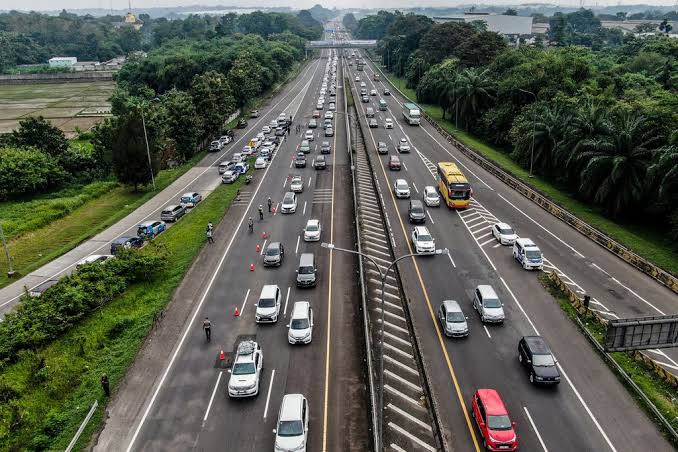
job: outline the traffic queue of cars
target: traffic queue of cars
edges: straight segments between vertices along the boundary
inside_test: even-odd
[[[473,395],[471,401],[471,411],[487,449],[495,451],[506,450],[512,451],[517,450],[519,443],[513,422],[499,392],[493,389],[478,389]],[[399,176],[393,183],[392,190],[396,199],[409,200],[407,213],[410,223],[416,223],[411,233],[411,241],[416,254],[435,254],[435,240],[425,224],[427,216],[424,205],[428,208],[441,206],[440,187],[425,186],[420,200],[411,198],[410,184],[403,178]],[[525,336],[519,341],[517,357],[527,374],[530,382],[536,385],[557,385],[561,379],[556,362],[546,341],[541,336]],[[541,269],[543,265],[543,256],[536,244],[528,238],[520,238],[508,223],[499,222],[491,225],[491,234],[498,244],[511,247],[514,259],[526,270]],[[482,284],[475,287],[471,306],[477,313],[483,324],[501,324],[506,320],[504,305],[491,285]],[[469,335],[468,319],[461,304],[455,300],[443,300],[437,309],[437,318],[443,333],[450,338],[463,338]],[[369,106],[369,96],[377,96],[376,90],[367,91],[367,85],[358,73],[354,79],[365,107],[365,118],[370,129],[378,127],[374,109]],[[377,144],[377,154],[387,156],[387,167],[392,171],[401,171],[403,165],[399,155],[389,153],[389,145],[380,140]],[[397,138],[395,150],[398,154],[408,154],[412,149],[407,137]],[[386,117],[384,127],[392,130],[394,120]],[[378,109],[383,112],[389,107],[381,98]],[[384,95],[391,95],[385,87]]]
[[[309,403],[303,394],[285,394],[281,403],[275,433],[274,451],[306,451],[308,437]],[[249,339],[240,343],[230,371],[227,396],[235,398],[251,397],[258,395],[263,365],[263,351],[261,345]],[[318,127],[320,112],[325,106],[327,95],[329,100],[328,109],[323,116],[324,137],[331,137],[334,133],[333,122],[336,108],[337,54],[328,60],[315,112],[308,123],[308,129],[304,132],[294,160],[294,168],[305,168],[307,159],[306,155],[312,153],[311,147],[316,138],[313,129]],[[286,325],[288,343],[292,345],[312,343],[313,336],[314,318],[312,302],[303,300],[293,303],[289,321]],[[292,122],[283,112],[276,122],[275,129],[273,122],[262,130],[261,134],[250,142],[251,155],[258,154],[257,159],[269,161],[279,143],[278,138],[286,133]],[[278,285],[271,283],[263,286],[255,305],[255,323],[260,324],[276,324],[281,316],[282,292]],[[311,288],[317,285],[318,273],[314,252],[300,253],[296,269],[296,285],[300,288]],[[302,175],[296,174],[288,178],[289,188],[279,205],[279,212],[285,216],[296,213],[298,203],[297,196],[304,191],[305,181]],[[285,268],[285,245],[278,241],[269,242],[262,254],[264,267]],[[322,227],[319,219],[309,219],[303,230],[303,240],[308,243],[321,241]],[[322,141],[318,155],[314,159],[314,168],[319,169],[326,167],[325,156],[333,151],[329,141]],[[223,162],[219,167],[224,176],[235,171],[242,158],[237,161]],[[277,134],[282,127],[283,133]]]

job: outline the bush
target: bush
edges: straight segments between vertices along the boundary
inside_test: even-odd
[[[27,148],[5,147],[0,150],[0,196],[4,197],[38,192],[48,188],[55,187],[62,183],[66,175],[61,167],[56,163],[54,159],[39,150]]]
[[[50,341],[70,328],[81,318],[109,302],[134,282],[150,279],[152,274],[148,269],[158,270],[164,261],[163,253],[156,248],[148,252],[128,251],[122,252],[118,257],[103,264],[92,264],[84,266],[76,272],[64,278],[40,296],[35,298],[24,295],[16,311],[8,314],[0,325],[0,360],[12,362],[16,360],[20,353],[25,354]],[[35,374],[38,375],[41,359],[36,356],[33,360],[37,366]],[[125,326],[125,319],[121,319],[120,325]]]

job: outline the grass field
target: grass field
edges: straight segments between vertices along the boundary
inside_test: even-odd
[[[106,401],[99,384],[100,375],[107,372],[113,390],[125,373],[154,323],[154,316],[163,310],[191,264],[205,242],[204,226],[209,220],[218,223],[225,214],[242,182],[242,177],[236,184],[220,186],[188,215],[156,239],[151,246],[161,246],[168,254],[169,264],[152,281],[134,285],[123,294],[81,322],[52,344],[38,350],[24,353],[16,365],[0,364],[0,389],[18,391],[19,397],[11,401],[11,406],[0,404],[0,450],[64,450],[94,401],[99,400],[99,408],[82,436],[77,451],[87,443],[93,431],[98,428],[103,419]],[[34,377],[35,364],[44,358],[44,366],[39,378]]]
[[[79,244],[123,218],[174,181],[204,157],[205,153],[201,152],[185,164],[175,168],[161,171],[156,177],[156,190],[146,187],[134,193],[130,188],[109,181],[97,182],[81,187],[66,189],[56,193],[39,197],[26,202],[16,201],[0,203],[0,218],[7,234],[14,238],[8,242],[13,261],[14,269],[20,276],[27,274],[75,247]],[[8,265],[5,253],[0,253],[0,288],[12,282],[6,275]]]
[[[110,104],[108,100],[115,86],[115,81],[93,81],[91,82],[52,83],[41,83],[14,85],[0,85],[0,133],[10,132],[15,129],[22,118],[41,115],[60,128],[70,137],[75,135],[76,128],[83,130],[87,130],[110,114]]]
[[[621,224],[613,221],[604,216],[597,207],[579,201],[566,191],[537,176],[530,178],[528,171],[512,160],[508,154],[497,149],[477,138],[463,131],[456,128],[452,122],[442,119],[442,110],[438,105],[420,104],[429,116],[434,119],[437,123],[460,141],[497,165],[504,170],[528,185],[532,186],[555,202],[569,211],[579,218],[656,265],[674,274],[678,274],[678,251],[675,245],[664,232],[650,225],[628,224]],[[414,90],[406,87],[406,81],[388,73],[389,81],[413,101],[417,98]]]

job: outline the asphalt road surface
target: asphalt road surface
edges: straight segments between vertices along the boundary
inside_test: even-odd
[[[489,233],[489,227],[496,219],[511,224],[520,236],[533,238],[548,260],[548,269],[567,275],[576,288],[589,292],[602,310],[618,313],[619,317],[652,314],[650,303],[667,314],[675,312],[676,296],[660,285],[596,245],[515,192],[465,157],[423,120],[420,127],[407,125],[401,114],[403,100],[391,86],[392,96],[383,96],[384,82],[373,82],[374,69],[371,62],[362,73],[350,67],[355,99],[360,88],[355,76],[379,93],[367,103],[359,103],[361,118],[366,124],[365,108],[373,107],[379,126],[369,130],[365,140],[374,162],[381,162],[374,169],[382,187],[389,187],[391,192],[383,195],[399,256],[412,251],[406,200],[397,200],[392,193],[395,178],[405,178],[410,185],[413,199],[422,199],[424,186],[435,186],[435,167],[440,160],[457,162],[470,180],[474,193],[472,207],[466,211],[455,212],[446,207],[428,208],[426,224],[436,241],[436,248],[450,248],[450,255],[419,258],[405,261],[400,267],[406,295],[410,300],[414,324],[420,336],[423,357],[433,382],[433,391],[440,407],[446,438],[455,451],[481,450],[482,440],[469,411],[471,396],[476,389],[486,387],[499,390],[516,424],[522,450],[539,451],[606,451],[671,450],[671,447],[537,280],[537,272],[526,272],[514,261],[510,247],[498,246]],[[517,359],[517,344],[522,335],[544,335],[558,360],[562,381],[558,388],[537,388],[532,386]],[[505,304],[506,320],[504,325],[483,325],[471,304],[473,290],[479,284],[491,284]],[[468,318],[470,334],[467,339],[455,340],[443,337],[434,314],[443,299],[458,300]],[[401,137],[407,137],[413,148],[411,153],[400,155],[403,165],[401,172],[389,172],[386,156],[376,155],[377,142],[387,142],[390,154],[396,154],[395,145]],[[389,106],[386,112],[378,111],[378,100],[383,98]],[[384,120],[387,116],[394,120],[394,129],[384,129]]]
[[[283,111],[294,116],[292,130],[266,170],[259,170],[254,180],[260,182],[228,216],[238,215],[241,219],[234,229],[217,267],[205,270],[213,275],[204,289],[164,371],[127,434],[119,438],[125,449],[150,451],[189,450],[259,451],[273,449],[275,424],[281,399],[285,393],[303,393],[309,401],[310,421],[309,450],[363,450],[367,440],[367,399],[362,373],[362,332],[358,310],[359,293],[355,276],[355,259],[321,250],[319,242],[304,243],[302,230],[308,219],[320,219],[323,239],[347,247],[354,247],[349,159],[344,116],[335,115],[335,137],[325,138],[321,127],[317,128],[306,168],[295,169],[293,158],[303,136],[294,133],[296,124],[302,124],[302,133],[315,107],[329,51],[324,51],[324,57],[311,64],[308,72],[301,75],[302,84],[288,91],[289,102],[265,111],[266,123]],[[231,356],[238,342],[246,338],[254,338],[263,347],[264,369],[259,396],[248,399],[229,399],[227,392],[229,374],[218,358],[221,350]],[[305,346],[288,345],[286,326],[294,301],[310,301],[314,314],[313,341]],[[269,325],[256,324],[254,318],[256,301],[264,284],[278,284],[283,294],[281,316],[277,323]],[[289,178],[297,173],[304,178],[304,191],[299,196],[295,214],[267,213],[266,200],[270,195],[275,209],[289,187]],[[299,255],[304,252],[315,252],[319,273],[319,283],[314,289],[298,289],[295,284]],[[263,268],[261,252],[270,241],[281,241],[285,248],[285,260],[279,268]],[[314,170],[312,163],[325,139],[333,145],[326,170]],[[207,344],[200,324],[207,315],[212,321],[212,340]],[[249,215],[255,218],[255,233],[248,233],[246,219]],[[337,108],[343,112],[343,92],[338,89]],[[257,209],[260,203],[266,212],[263,221],[259,221]],[[240,312],[240,317],[232,316],[236,306]],[[338,81],[343,80],[338,65]]]

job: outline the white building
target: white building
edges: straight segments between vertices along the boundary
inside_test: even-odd
[[[532,26],[533,18],[526,16],[518,16],[483,13],[467,13],[463,14],[459,14],[442,17],[432,17],[436,23],[455,22],[465,22],[470,23],[476,21],[485,22],[488,30],[506,36],[522,36],[532,34]]]
[[[77,57],[53,57],[48,60],[49,66],[50,68],[65,67],[70,67],[74,66],[77,62]]]

